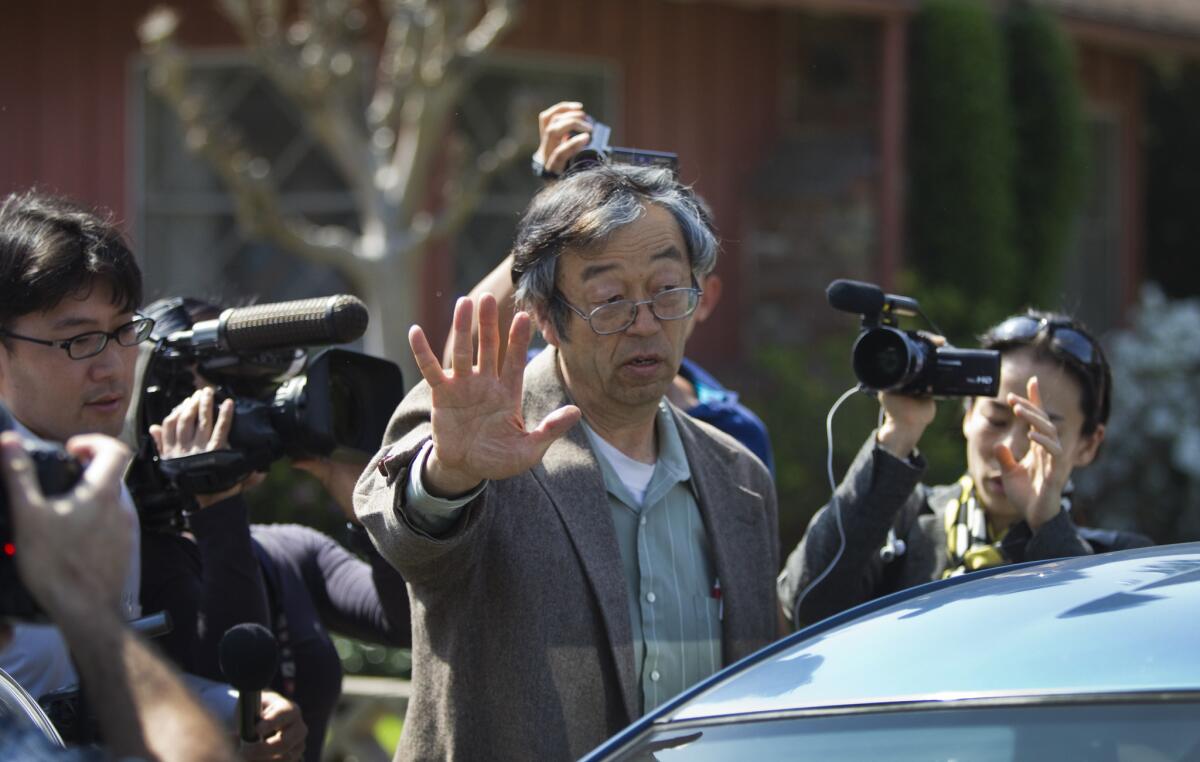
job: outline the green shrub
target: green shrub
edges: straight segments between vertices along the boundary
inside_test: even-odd
[[[978,0],[926,0],[914,23],[910,65],[909,182],[909,261],[926,290],[916,294],[953,340],[978,332],[1011,307],[1021,276],[1018,260],[1013,255],[1013,187],[1014,135],[1003,36],[988,7]]]
[[[1079,503],[1092,524],[1144,532],[1160,543],[1200,540],[1200,397],[1196,393],[1196,378],[1200,370],[1200,299],[1168,301],[1156,286],[1143,288],[1142,300],[1131,327],[1107,338],[1113,377],[1112,410],[1103,446],[1096,462],[1073,476],[1080,495]]]
[[[1024,277],[1019,280],[1014,304],[1056,305],[1061,302],[1062,265],[1082,197],[1087,167],[1087,148],[1081,96],[1073,48],[1050,12],[1022,2],[1012,8],[1006,20],[1010,84],[1016,152],[1013,176],[1015,220],[1014,245]]]

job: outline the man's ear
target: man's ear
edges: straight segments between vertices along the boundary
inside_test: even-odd
[[[704,281],[702,287],[703,292],[696,310],[694,320],[698,323],[704,321],[712,312],[720,300],[723,288],[723,282],[717,274],[710,274]]]
[[[1095,459],[1106,434],[1106,428],[1104,424],[1098,424],[1095,430],[1089,435],[1081,437],[1075,448],[1073,463],[1074,467],[1080,467],[1088,465]]]
[[[550,317],[548,307],[545,306],[538,309],[534,316],[535,324],[545,340],[550,345],[559,348],[561,342],[553,321]]]

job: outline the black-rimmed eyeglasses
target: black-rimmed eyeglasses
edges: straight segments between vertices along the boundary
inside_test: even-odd
[[[133,320],[116,328],[112,332],[90,331],[62,340],[47,340],[27,336],[0,329],[0,336],[63,349],[71,359],[80,360],[95,356],[104,351],[110,339],[115,340],[119,345],[129,347],[134,346],[148,339],[156,323],[152,318],[140,316]]]
[[[623,300],[607,303],[595,308],[586,314],[566,301],[563,297],[556,295],[557,299],[589,324],[592,330],[599,335],[608,335],[623,332],[636,322],[638,310],[641,305],[649,305],[652,314],[659,320],[678,320],[688,317],[696,310],[702,290],[697,287],[667,289],[648,299],[639,301]]]

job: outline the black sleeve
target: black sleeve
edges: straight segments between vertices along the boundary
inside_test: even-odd
[[[291,525],[269,527],[271,540],[264,544],[278,563],[299,566],[306,587],[322,622],[328,629],[360,640],[394,646],[411,646],[411,628],[408,597],[404,579],[365,541],[371,552],[366,563],[327,535],[307,527]]]
[[[173,532],[143,531],[141,537],[141,577],[140,600],[145,615],[166,611],[171,618],[172,630],[153,641],[182,671],[195,672],[198,649],[197,619],[202,579],[199,552],[194,542]]]
[[[838,486],[833,500],[815,514],[800,542],[788,558],[778,583],[780,605],[792,614],[795,627],[815,622],[875,597],[881,593],[879,587],[884,567],[877,551],[885,544],[889,530],[906,507],[919,499],[919,481],[926,465],[920,455],[902,461],[876,445],[873,431]],[[842,543],[838,525],[839,512],[846,545],[838,557]],[[804,596],[804,591],[818,579],[819,583]]]
[[[202,509],[191,514],[191,526],[198,544],[203,571],[197,625],[199,641],[197,673],[211,679],[222,680],[218,657],[218,646],[223,635],[232,626],[248,622],[271,626],[269,605],[260,564],[255,554],[251,539],[245,501],[238,495]]]

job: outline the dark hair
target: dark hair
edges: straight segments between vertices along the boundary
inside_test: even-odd
[[[982,348],[999,350],[1003,353],[1022,348],[1029,348],[1033,351],[1035,359],[1050,362],[1064,369],[1078,384],[1080,391],[1080,401],[1084,419],[1081,433],[1086,436],[1094,432],[1098,425],[1107,423],[1111,407],[1111,370],[1102,347],[1081,322],[1065,314],[1030,309],[1020,315],[1015,315],[990,328],[979,337]],[[1063,343],[1056,338],[1056,332],[1063,329],[1072,331],[1084,339],[1093,353],[1091,363],[1086,363],[1075,354],[1063,348]],[[1024,317],[1038,322],[1039,328],[1031,338],[1014,339],[1000,335],[1000,329],[1012,319]]]
[[[28,191],[11,194],[0,202],[0,327],[6,327],[16,317],[55,308],[65,297],[78,295],[87,296],[98,282],[110,286],[113,304],[133,313],[140,305],[142,298],[142,275],[135,259],[119,230],[110,218],[85,209],[64,198]]]
[[[637,220],[651,203],[670,212],[678,224],[687,248],[691,270],[698,278],[711,273],[716,263],[718,245],[710,218],[690,188],[677,181],[670,170],[626,165],[600,165],[572,174],[546,187],[536,196],[520,221],[512,250],[515,299],[519,305],[546,313],[561,336],[566,337],[567,311],[555,297],[558,256],[568,251],[587,251],[599,246],[619,229]]]

